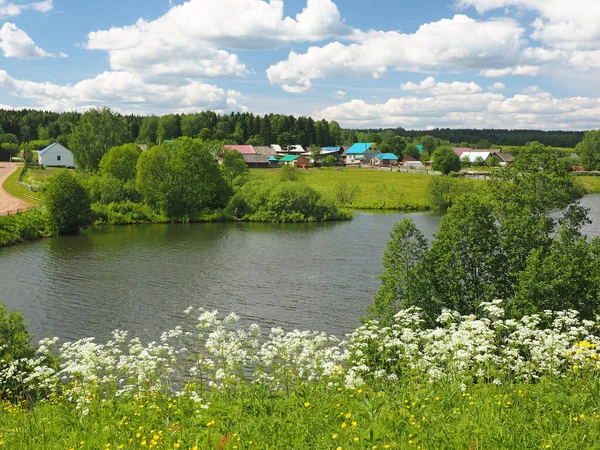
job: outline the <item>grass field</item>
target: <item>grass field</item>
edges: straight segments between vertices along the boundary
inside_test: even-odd
[[[37,167],[33,167],[28,170],[23,180],[23,182],[29,185],[37,187],[41,187],[45,183],[53,176],[58,172],[65,169],[59,168],[49,168],[41,169]]]
[[[326,198],[332,201],[336,201],[336,195],[340,185],[345,183],[349,186],[357,186],[357,192],[350,206],[356,209],[429,210],[432,206],[427,198],[427,189],[431,176],[427,175],[354,168],[340,168],[339,170],[329,169],[313,169],[301,170],[303,180]],[[255,169],[250,171],[253,177],[267,179],[277,179],[281,173],[280,169]],[[473,180],[467,180],[475,187],[480,182]]]
[[[588,176],[579,176],[575,178],[576,182],[580,184],[584,187],[586,193],[589,194],[596,193],[600,193],[600,177]]]
[[[41,200],[39,192],[32,192],[28,189],[22,186],[17,183],[19,176],[22,170],[22,167],[16,171],[4,182],[3,187],[8,193],[31,204],[36,205],[41,204]]]

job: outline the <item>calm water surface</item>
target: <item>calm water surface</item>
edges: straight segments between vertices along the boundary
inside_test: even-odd
[[[0,298],[11,308],[24,312],[35,337],[58,336],[63,341],[92,336],[105,340],[113,329],[125,329],[144,339],[157,339],[160,333],[180,323],[188,306],[216,309],[223,313],[236,312],[246,324],[257,323],[265,327],[280,326],[287,330],[298,329],[320,330],[341,336],[358,325],[379,284],[377,277],[381,270],[381,258],[389,233],[396,222],[409,215],[429,237],[437,228],[441,216],[432,214],[382,214],[356,213],[354,220],[323,224],[262,224],[242,223],[145,225],[97,228],[79,236],[59,237],[0,249]]]
[[[98,228],[79,236],[53,238],[0,249],[0,298],[12,309],[23,311],[36,337],[57,336],[63,341],[93,336],[105,341],[113,329],[125,329],[145,340],[158,338],[161,332],[180,324],[184,316],[181,312],[189,306],[217,309],[222,313],[237,312],[243,324],[258,323],[265,328],[280,326],[287,330],[306,329],[325,331],[340,337],[358,326],[378,287],[382,253],[393,225],[404,217],[411,217],[430,239],[442,217],[434,214],[373,214],[360,212],[352,221],[322,224],[255,224],[245,223],[170,225],[150,225]],[[600,236],[600,195],[589,195],[581,203],[591,208],[590,217],[594,222],[583,230],[590,236]]]

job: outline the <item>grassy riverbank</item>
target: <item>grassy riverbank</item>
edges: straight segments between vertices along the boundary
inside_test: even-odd
[[[307,383],[296,386],[288,392],[275,393],[245,384],[234,390],[215,390],[203,398],[201,405],[185,397],[176,397],[160,394],[128,400],[114,398],[108,401],[91,398],[84,414],[63,398],[53,398],[48,402],[15,406],[5,402],[0,418],[0,448],[60,450],[69,449],[369,449],[573,449],[594,448],[600,440],[600,423],[597,399],[598,389],[591,381],[546,381],[538,384],[476,385],[463,392],[459,385],[449,382],[421,385],[398,383],[372,383],[358,389],[328,388],[324,383]]]

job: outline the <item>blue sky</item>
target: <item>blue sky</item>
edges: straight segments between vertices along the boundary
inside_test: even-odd
[[[336,120],[344,127],[402,127],[413,130],[440,127],[575,129],[597,129],[600,115],[600,3],[596,0],[317,0],[119,0],[0,0],[0,108],[32,107],[59,111],[82,110],[105,105],[124,113],[149,114],[188,113],[211,109],[219,112],[248,111],[260,114],[275,112]]]

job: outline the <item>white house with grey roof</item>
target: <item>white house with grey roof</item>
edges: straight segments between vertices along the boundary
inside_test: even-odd
[[[65,147],[58,143],[53,143],[38,153],[38,160],[40,165],[46,167],[71,167],[75,168],[76,166],[72,152]]]

